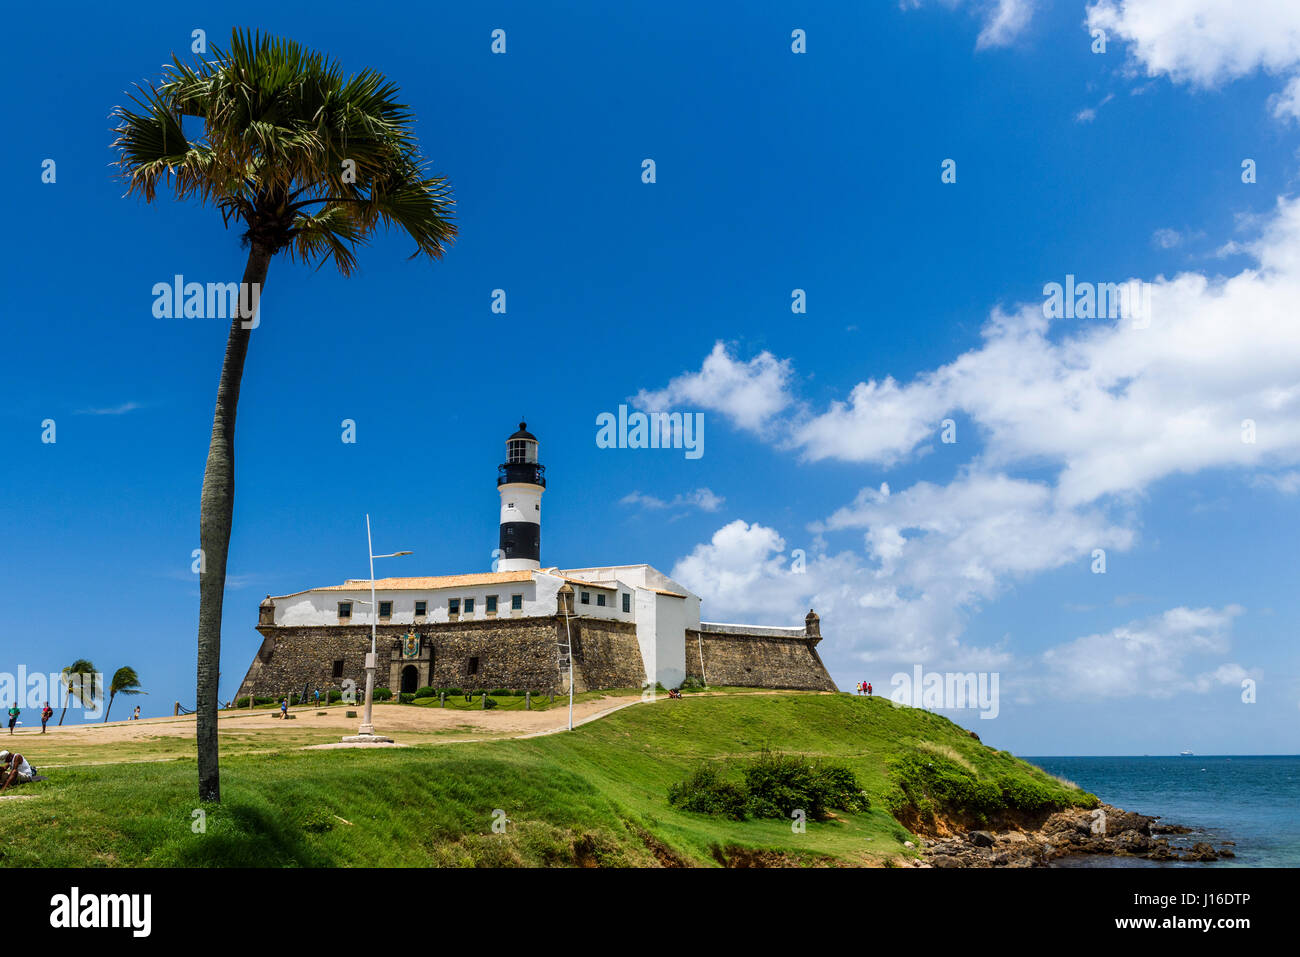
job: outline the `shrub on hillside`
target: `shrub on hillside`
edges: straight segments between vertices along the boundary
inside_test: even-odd
[[[824,820],[830,807],[853,811],[861,809],[865,797],[852,771],[845,767],[811,762],[805,756],[773,753],[765,750],[743,770],[749,812],[757,817],[788,817],[796,810],[802,810],[813,819]]]
[[[684,810],[710,814],[717,814],[743,821],[746,816],[746,796],[742,789],[726,781],[715,765],[705,762],[698,766],[686,780],[669,788],[668,797],[669,803]]]
[[[825,819],[831,807],[848,811],[868,810],[870,803],[852,771],[844,766],[810,761],[803,756],[776,754],[766,750],[741,768],[742,784],[730,783],[716,765],[704,762],[684,781],[669,788],[669,803],[685,810],[724,815],[739,820],[751,816],[763,818],[787,818],[798,809],[815,820]]]

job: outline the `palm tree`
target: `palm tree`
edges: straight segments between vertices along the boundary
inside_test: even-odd
[[[398,88],[374,69],[346,76],[335,62],[288,40],[234,30],[228,52],[213,47],[210,58],[190,67],[174,56],[159,82],[137,87],[130,105],[113,110],[119,170],[131,193],[152,202],[160,185],[174,189],[176,198],[216,206],[225,224],[238,223],[248,255],[241,289],[261,290],[272,258],[283,250],[294,260],[321,266],[330,261],[346,277],[357,267],[355,253],[379,227],[403,229],[416,243],[412,256],[438,260],[455,237],[450,186],[444,178],[430,175],[413,134],[413,114],[397,100]],[[201,574],[197,650],[196,736],[200,800],[219,801],[217,716],[222,608],[234,496],[234,433],[240,385],[252,327],[234,309],[221,372],[200,501]],[[185,119],[202,129],[186,133]]]
[[[75,697],[84,705],[91,704],[96,697],[97,671],[93,663],[85,659],[79,659],[61,670],[60,681],[65,690],[64,706],[60,715],[59,726],[62,725],[69,703],[69,698]],[[98,689],[99,695],[102,695],[102,689]]]
[[[121,693],[125,695],[139,695],[148,693],[140,689],[140,682],[137,674],[134,669],[128,666],[123,666],[115,672],[109,686],[110,697],[105,712],[104,722],[107,722],[112,703],[117,693]]]

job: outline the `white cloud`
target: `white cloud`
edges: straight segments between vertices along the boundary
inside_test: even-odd
[[[1276,474],[1261,474],[1253,477],[1251,484],[1255,487],[1268,488],[1283,494],[1291,495],[1300,493],[1300,471],[1292,471]]]
[[[1037,0],[939,0],[951,10],[963,5],[974,10],[982,18],[982,27],[976,43],[977,49],[1005,46],[1014,41],[1030,23]],[[904,9],[917,9],[923,5],[923,0],[900,0],[900,6]]]
[[[1033,0],[997,0],[986,16],[982,30],[977,39],[977,48],[1004,46],[1012,42],[1027,26],[1032,17],[1034,6]]]
[[[1300,119],[1300,75],[1291,79],[1283,90],[1270,98],[1269,105],[1274,116],[1280,119]]]
[[[1128,549],[1135,535],[1096,509],[1072,510],[1055,505],[1049,486],[998,475],[970,474],[944,487],[922,482],[902,492],[863,490],[852,504],[813,527],[802,572],[797,570],[793,550],[774,529],[737,520],[723,527],[674,566],[672,576],[702,596],[705,616],[713,620],[738,617],[759,624],[794,624],[792,608],[815,607],[823,619],[825,633],[834,636],[833,656],[840,659],[924,663],[937,660],[972,667],[1006,663],[1010,658],[1003,650],[962,645],[960,638],[970,615],[1016,582],[1077,560],[1080,575],[1089,574],[1086,560],[1094,548]],[[865,554],[827,552],[820,533],[862,529]]]
[[[702,487],[688,493],[675,495],[673,499],[667,500],[635,491],[620,499],[620,504],[636,506],[654,510],[685,507],[696,508],[706,512],[716,512],[726,500],[706,487]]]
[[[740,362],[732,358],[724,344],[718,341],[698,372],[673,378],[661,391],[639,391],[633,402],[646,411],[693,410],[702,409],[721,412],[741,428],[757,432],[762,431],[773,417],[787,408],[791,400],[786,388],[791,372],[788,360],[779,360],[766,350],[747,362]]]
[[[141,403],[133,401],[128,401],[116,406],[108,407],[98,407],[86,408],[75,410],[76,414],[95,415],[108,415],[113,416],[126,414],[142,407]]]
[[[1231,604],[1221,609],[1176,607],[1157,616],[1128,623],[1104,633],[1089,635],[1045,651],[1042,656],[1046,688],[1057,696],[1072,698],[1106,698],[1144,696],[1161,699],[1187,691],[1205,692],[1216,685],[1238,684],[1246,672],[1240,665],[1225,662],[1210,672],[1191,677],[1186,671],[1192,659],[1225,654],[1229,651],[1232,622],[1244,609]]]
[[[1271,74],[1292,75],[1300,65],[1300,5],[1292,0],[1251,0],[1237,3],[1224,0],[1098,0],[1087,9],[1087,28],[1105,30],[1108,36],[1129,42],[1132,59],[1149,76],[1168,75],[1172,80],[1210,89],[1261,69]],[[1283,96],[1284,104],[1295,105],[1297,89],[1292,82]],[[1274,112],[1289,110],[1289,105],[1275,104]]]
[[[1044,319],[1040,303],[1026,306],[1011,314],[996,310],[983,331],[983,345],[934,370],[922,372],[910,383],[871,380],[853,387],[847,403],[833,402],[823,413],[789,420],[786,442],[810,460],[830,459],[890,465],[933,446],[943,417],[961,411],[971,418],[983,442],[980,463],[987,468],[1059,466],[1059,493],[1066,502],[1087,502],[1109,493],[1138,491],[1168,475],[1221,467],[1257,468],[1300,461],[1300,324],[1292,304],[1300,299],[1300,201],[1281,201],[1262,238],[1246,246],[1258,264],[1228,279],[1189,273],[1151,283],[1152,317],[1148,329],[1129,322]],[[1255,421],[1256,442],[1243,442],[1243,421]]]
[[[1300,463],[1300,324],[1292,304],[1300,300],[1300,200],[1280,200],[1272,218],[1256,225],[1262,236],[1237,248],[1251,256],[1255,264],[1228,278],[1189,272],[1150,283],[1152,316],[1146,329],[1128,321],[1045,319],[1039,302],[1008,312],[995,310],[985,326],[981,345],[904,383],[890,377],[861,382],[822,411],[811,414],[790,396],[791,363],[764,352],[746,363],[718,342],[699,371],[672,380],[664,390],[640,393],[641,401],[661,407],[685,400],[723,411],[740,427],[758,431],[779,446],[799,451],[806,461],[832,460],[890,466],[936,448],[943,418],[965,414],[957,447],[980,449],[975,464],[987,471],[1050,466],[1058,469],[1058,493],[1066,503],[1086,503],[1106,494],[1140,492],[1163,477],[1213,468],[1275,469]],[[1242,441],[1245,419],[1255,423],[1255,442]],[[1078,277],[1123,282],[1129,277]]]

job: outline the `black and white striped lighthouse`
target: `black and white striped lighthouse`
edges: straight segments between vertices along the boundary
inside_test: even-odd
[[[540,502],[545,489],[545,469],[538,461],[538,440],[526,428],[526,422],[520,422],[518,431],[507,438],[507,461],[499,466],[497,483],[500,497],[500,516],[499,557],[496,568],[501,571],[540,569]]]

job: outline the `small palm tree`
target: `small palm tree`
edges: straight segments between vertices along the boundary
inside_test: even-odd
[[[102,697],[102,688],[96,689],[98,672],[91,661],[84,659],[78,659],[61,671],[60,681],[65,690],[64,706],[60,716],[59,725],[62,725],[71,698],[75,697],[84,706],[91,705],[97,698]]]
[[[374,69],[345,76],[335,62],[292,41],[234,30],[228,52],[213,47],[210,58],[190,67],[174,57],[159,83],[138,87],[131,105],[114,109],[118,165],[131,193],[153,202],[160,185],[174,189],[176,197],[217,207],[225,224],[238,223],[248,255],[241,289],[262,289],[272,257],[284,250],[292,259],[321,266],[330,261],[346,277],[356,269],[355,251],[380,227],[401,229],[416,242],[412,256],[438,260],[455,237],[450,187],[445,179],[430,175],[413,136],[413,113],[398,101],[398,88]],[[239,392],[252,324],[234,310],[219,383],[200,501],[201,574],[197,652],[196,740],[200,800],[219,801],[217,716],[222,609],[234,496],[234,434]],[[191,136],[184,127],[186,118],[202,126]]]
[[[115,672],[109,686],[110,695],[108,705],[105,710],[104,723],[108,721],[108,714],[116,694],[132,695],[148,694],[140,688],[140,683],[137,673],[130,666],[123,666]]]

